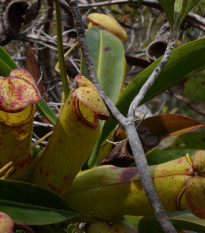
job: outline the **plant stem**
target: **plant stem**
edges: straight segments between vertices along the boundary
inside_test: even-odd
[[[63,82],[63,86],[65,98],[66,99],[69,93],[69,80],[67,77],[66,69],[65,64],[64,55],[63,46],[62,31],[61,14],[60,5],[59,0],[55,0],[56,10],[56,22],[57,40],[58,56],[60,69],[62,84]]]
[[[151,85],[146,85],[142,87],[142,91],[140,97],[136,97],[131,105],[128,118],[124,117],[107,96],[102,89],[100,85],[98,80],[96,71],[87,44],[85,36],[85,31],[77,1],[73,0],[66,0],[70,7],[72,12],[76,30],[78,35],[78,39],[82,54],[84,58],[85,63],[87,67],[90,78],[98,90],[110,112],[118,122],[124,129],[127,135],[137,166],[138,171],[140,175],[141,181],[151,205],[157,218],[163,229],[165,233],[176,233],[176,231],[168,218],[160,200],[158,196],[150,175],[147,162],[144,153],[140,140],[136,131],[135,124],[135,120],[133,115],[134,111],[134,108],[138,106],[138,102],[146,92]],[[161,68],[160,63],[155,70],[159,73],[166,63],[164,63]],[[148,79],[149,84],[153,78],[153,77]],[[166,60],[168,62],[168,55]],[[157,76],[155,78],[152,83],[153,83]]]

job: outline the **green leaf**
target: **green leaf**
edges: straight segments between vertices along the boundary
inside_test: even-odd
[[[185,148],[179,149],[171,149],[161,150],[157,147],[147,153],[146,155],[147,161],[149,165],[155,165],[167,162],[171,160],[172,160],[185,156],[188,152],[192,157],[196,151],[196,149],[183,149]],[[135,164],[134,166],[136,166]]]
[[[79,215],[79,214],[74,211],[67,206],[64,201],[54,194],[48,191],[31,184],[21,182],[5,180],[0,180],[0,211],[4,212],[10,216],[14,221],[31,225],[44,225],[57,223]]]
[[[56,124],[58,118],[54,113],[50,107],[48,105],[44,99],[42,99],[41,102],[37,103],[37,110],[48,120],[54,125]]]
[[[100,84],[105,92],[111,100],[115,103],[119,96],[124,82],[125,70],[125,66],[124,49],[122,44],[120,40],[115,36],[109,32],[104,30],[100,30],[96,27],[90,27],[86,34],[86,38],[91,54],[96,69]],[[81,66],[81,72],[84,76],[88,78],[87,69],[83,60],[82,59]]]
[[[202,69],[205,65],[205,38],[204,38],[188,43],[178,48],[174,49],[169,61],[156,80],[152,87],[149,89],[141,103],[142,104],[156,96],[167,89],[183,80],[186,76],[192,73]],[[161,58],[160,58],[144,70],[130,83],[122,94],[117,102],[116,106],[123,114],[127,113],[130,103],[137,94],[154,69],[158,64],[160,62]],[[101,141],[99,142],[99,146],[103,142],[116,125],[117,124],[113,117],[108,121],[106,121],[103,127]]]
[[[187,15],[190,11],[200,0],[176,0],[174,6],[174,23],[177,28],[179,28],[182,22]]]
[[[168,19],[170,26],[171,29],[173,29],[173,22],[174,10],[174,6],[175,0],[158,0],[158,1],[164,10]]]
[[[189,133],[178,136],[171,144],[169,148],[176,149],[178,148],[179,150],[180,148],[187,149],[192,149],[205,150],[205,133],[193,132],[195,133]]]
[[[134,228],[138,229],[138,223],[141,217],[137,216],[125,215],[123,217],[123,221],[124,219],[127,223],[128,222],[134,226],[132,227],[136,227]]]
[[[205,103],[205,94],[204,96],[205,90],[205,77],[203,76],[195,78],[196,77],[190,77],[184,85],[184,89],[183,92],[184,96],[189,98],[190,99],[198,102]]]
[[[168,215],[172,223],[177,230],[188,230],[196,232],[204,232],[205,230],[205,220],[201,219],[198,218],[191,214],[189,210],[185,210],[187,211],[182,211],[176,212],[169,214]],[[139,222],[139,233],[151,233],[149,232],[156,233],[162,233],[164,232],[160,226],[158,222],[154,216],[150,216],[148,217],[142,217],[140,221]]]
[[[199,231],[204,232],[205,230],[205,220],[203,219],[201,219],[195,216],[187,209],[188,210],[177,212],[176,212],[168,214],[168,215],[170,218],[172,223],[179,229],[179,228],[194,231]]]
[[[33,161],[41,151],[39,148],[35,147],[31,150],[33,150]]]
[[[8,67],[12,70],[18,68],[14,61],[13,60],[4,49],[0,46],[0,58],[3,62],[7,64]]]
[[[123,85],[125,73],[125,66],[124,49],[120,40],[115,36],[109,32],[102,30],[100,30],[96,27],[90,27],[86,34],[86,38],[91,54],[97,73],[100,83],[103,89],[112,101],[115,103],[119,97]],[[96,144],[95,148],[88,163],[92,167],[95,162],[95,154],[99,149],[99,145]],[[88,77],[87,69],[82,58],[81,65],[81,73],[86,77]],[[98,142],[100,142],[100,139],[98,139]]]
[[[147,153],[146,156],[149,165],[154,165],[163,163],[184,156],[188,153],[192,156],[193,155],[194,155],[197,150],[205,150],[205,143],[204,145],[205,138],[205,134],[196,132],[194,133],[189,133],[181,135],[177,137],[171,137],[164,140],[160,143],[159,147],[157,147]],[[173,138],[173,142],[172,140],[170,144],[168,141],[169,147],[168,149],[161,149],[161,147],[165,147],[165,142],[170,139]]]
[[[3,76],[8,76],[9,74],[12,70],[4,61],[0,59],[0,75]]]

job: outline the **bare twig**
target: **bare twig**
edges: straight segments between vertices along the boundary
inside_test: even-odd
[[[51,44],[55,46],[56,49],[57,42],[55,38],[49,39],[45,37],[41,36],[38,36],[33,34],[29,34],[23,37],[22,36],[16,37],[21,40],[30,41],[35,43],[42,42],[46,44],[47,46],[47,44]],[[66,43],[64,42],[63,45],[65,47],[69,47],[70,49],[71,45],[72,44]]]
[[[116,146],[117,145],[123,143],[121,142],[127,141],[127,137],[126,139],[119,141],[115,142],[117,141],[111,141],[107,139],[106,138],[106,142],[112,144]]]
[[[139,98],[137,94],[137,96],[132,103],[129,111],[128,118],[126,118],[123,116],[104,92],[101,87],[98,80],[97,75],[86,41],[85,36],[85,31],[77,1],[73,0],[66,0],[69,5],[70,5],[74,20],[75,26],[78,36],[79,43],[84,60],[88,70],[88,73],[92,81],[95,85],[108,108],[110,112],[119,123],[124,129],[128,138],[133,154],[142,183],[148,198],[153,208],[155,214],[164,231],[168,233],[176,233],[176,231],[171,223],[168,218],[160,200],[158,196],[150,175],[147,162],[145,158],[143,148],[136,130],[134,116],[136,108],[145,94],[148,89],[153,83],[156,78],[168,60],[172,47],[172,43],[166,51],[165,57],[155,70],[154,73],[148,80],[142,88],[139,94]]]
[[[42,123],[38,121],[33,121],[33,125],[34,127],[38,126],[39,127],[40,126],[48,128],[52,128],[53,130],[54,126],[52,124],[44,123]]]

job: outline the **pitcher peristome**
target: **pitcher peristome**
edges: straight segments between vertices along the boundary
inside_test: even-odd
[[[27,151],[31,145],[31,141],[33,129],[33,119],[35,111],[35,103],[39,102],[41,98],[34,80],[30,74],[26,70],[22,69],[16,69],[11,72],[9,77],[0,77],[0,169],[10,161],[15,161],[15,166],[1,174],[1,178],[18,179],[23,179],[24,176],[32,160],[32,150]]]

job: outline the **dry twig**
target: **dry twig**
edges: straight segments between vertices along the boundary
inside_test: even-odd
[[[162,69],[168,60],[172,50],[174,42],[173,38],[171,39],[168,47],[165,53],[165,56],[149,78],[136,97],[130,107],[128,118],[124,117],[119,111],[108,97],[104,92],[101,87],[98,80],[96,71],[88,48],[85,37],[85,31],[82,19],[78,5],[76,0],[67,0],[67,2],[71,8],[75,25],[76,30],[78,35],[78,39],[82,54],[84,58],[85,63],[87,67],[89,76],[99,92],[110,112],[113,116],[124,129],[127,135],[133,154],[142,183],[148,198],[153,208],[155,214],[164,231],[168,233],[176,233],[175,229],[169,220],[158,196],[155,188],[153,184],[152,179],[149,172],[148,166],[140,140],[135,127],[135,111],[141,100],[144,96],[146,92],[151,86]]]

